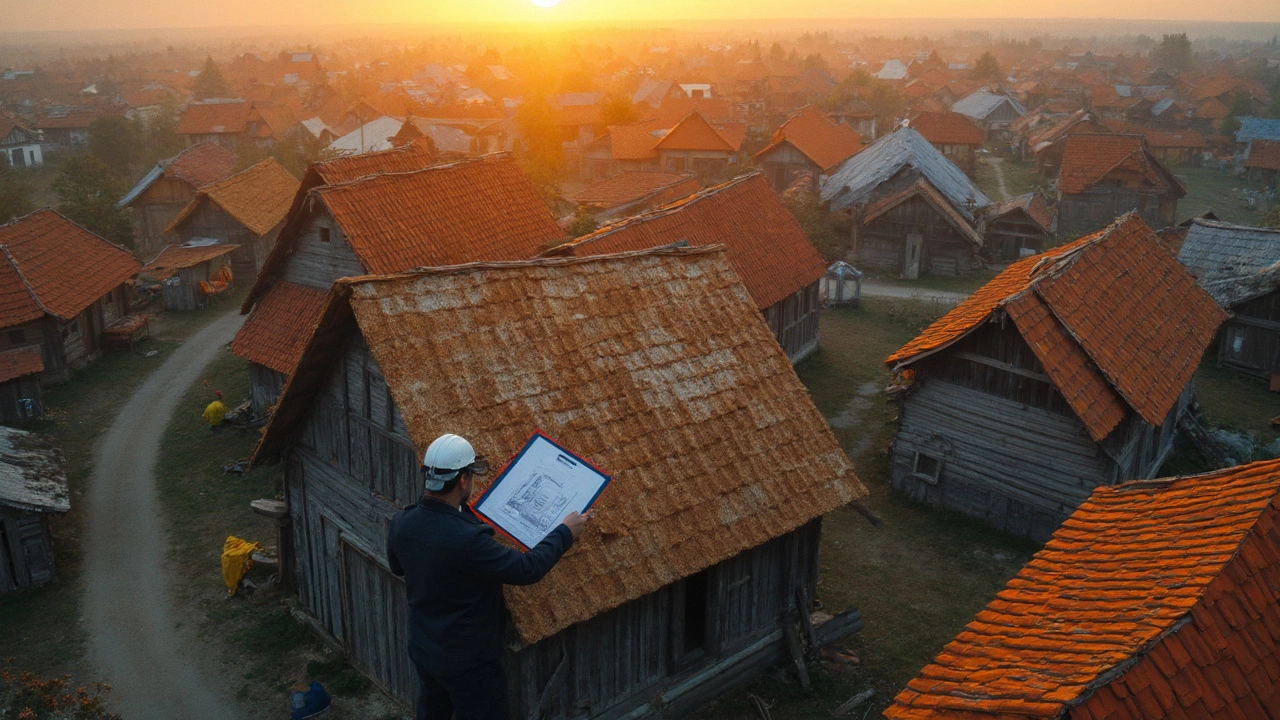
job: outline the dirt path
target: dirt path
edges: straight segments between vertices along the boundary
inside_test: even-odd
[[[1001,201],[1010,199],[1012,196],[1007,187],[1005,181],[1002,166],[1003,158],[989,158],[988,162],[992,168],[995,174],[998,190],[1001,196],[999,199]]]
[[[965,299],[967,295],[955,292],[921,288],[905,287],[896,285],[880,284],[864,281],[861,287],[862,296],[930,301],[950,307],[958,304]]]
[[[198,642],[189,637],[196,628],[173,607],[165,561],[167,542],[156,491],[154,471],[160,440],[181,396],[234,335],[244,319],[233,310],[215,320],[184,343],[144,381],[120,411],[95,448],[94,467],[86,500],[87,513],[84,615],[89,636],[91,663],[100,677],[114,687],[108,703],[127,720],[171,719],[210,720],[250,716],[235,704],[216,674],[202,660]]]

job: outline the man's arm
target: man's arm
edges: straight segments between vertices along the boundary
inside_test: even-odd
[[[514,585],[528,585],[538,582],[547,574],[573,542],[573,534],[565,524],[560,524],[535,547],[525,554],[501,544],[488,534],[479,532],[475,535],[462,555],[456,558],[461,570],[467,574],[488,581]]]

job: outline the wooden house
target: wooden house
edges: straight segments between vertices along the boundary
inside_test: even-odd
[[[597,221],[606,221],[630,216],[690,195],[699,191],[702,187],[696,176],[689,173],[672,173],[657,171],[627,171],[584,188],[568,198],[581,207],[586,208]]]
[[[565,236],[545,203],[508,156],[490,156],[454,163],[429,166],[430,154],[414,145],[381,153],[343,158],[313,166],[290,211],[287,224],[241,310],[250,315],[232,345],[232,353],[251,361],[250,376],[255,410],[272,405],[292,372],[319,317],[324,296],[337,278],[408,271],[413,268],[471,262],[530,258]]]
[[[1280,141],[1255,140],[1252,144],[1251,151],[1243,163],[1248,179],[1264,185],[1269,188],[1275,188],[1277,174],[1280,170]]]
[[[1183,128],[1175,130],[1157,129],[1117,120],[1102,123],[1103,132],[1140,135],[1144,137],[1147,147],[1158,160],[1167,167],[1178,165],[1198,165],[1206,147],[1206,142],[1200,133]]]
[[[955,102],[950,111],[965,115],[971,119],[982,129],[987,142],[994,144],[1010,144],[1016,141],[1016,137],[1010,129],[1010,125],[1027,112],[1022,105],[1009,96],[984,90],[979,90]]]
[[[909,124],[950,161],[965,172],[970,178],[975,177],[977,154],[984,142],[984,133],[973,121],[963,114],[952,112],[920,112],[910,119]]]
[[[54,210],[45,209],[0,225],[0,248],[4,249],[0,266],[0,295],[5,298],[0,310],[0,351],[32,347],[38,348],[41,356],[41,382],[45,384],[66,380],[71,369],[82,367],[103,353],[103,331],[129,313],[130,285],[140,266],[130,253],[81,227]]]
[[[238,246],[230,257],[235,276],[244,279],[256,278],[271,250],[300,183],[274,159],[269,158],[241,172],[201,188],[165,230],[166,234],[175,234],[182,244],[230,244]]]
[[[43,155],[38,134],[7,115],[0,113],[0,158],[16,168],[23,167],[38,166],[43,164]]]
[[[1136,211],[1151,227],[1165,227],[1174,224],[1178,200],[1186,195],[1186,187],[1152,154],[1141,135],[1089,134],[1071,134],[1066,138],[1058,187],[1059,222],[1061,227],[1078,230],[1101,227],[1130,211]]]
[[[1023,158],[1034,156],[1037,168],[1043,180],[1051,180],[1059,177],[1067,136],[1074,134],[1103,132],[1102,126],[1092,113],[1081,110],[1059,119],[1055,122],[1037,128],[1027,136],[1023,144]]]
[[[822,181],[820,197],[831,211],[850,214],[851,236],[847,254],[859,266],[885,270],[913,280],[923,275],[958,275],[980,267],[984,242],[978,228],[980,211],[992,203],[963,171],[950,161],[915,129],[906,127],[884,136],[845,162]]]
[[[1135,482],[1096,489],[1040,551],[895,699],[883,716],[891,720],[971,720],[975,718],[1093,720],[1147,720],[1151,718],[1270,718],[1280,713],[1280,668],[1273,649],[1280,644],[1280,514],[1280,464],[1272,459],[1197,476]]]
[[[1015,263],[885,361],[910,386],[898,395],[899,415],[892,456],[892,487],[915,500],[959,511],[1015,535],[1045,540],[1096,486],[1154,476],[1173,448],[1177,425],[1192,396],[1194,371],[1225,315],[1138,216],[1130,213],[1104,230]]]
[[[120,208],[129,208],[132,212],[139,252],[145,255],[157,252],[167,244],[163,238],[164,232],[177,216],[191,201],[199,189],[230,176],[237,162],[235,153],[215,143],[207,142],[192,146],[177,155],[157,163],[116,205]]]
[[[820,309],[819,284],[827,266],[788,209],[772,191],[769,182],[757,172],[736,180],[702,191],[696,195],[607,226],[548,251],[548,256],[585,256],[638,250],[679,243],[695,246],[722,245],[775,338],[794,364],[816,349],[819,340],[818,319]]]
[[[667,102],[654,118],[627,125],[609,127],[609,134],[586,146],[582,156],[582,172],[585,179],[602,180],[626,170],[660,170],[670,172],[693,172],[706,185],[722,182],[732,176],[732,171],[741,159],[742,144],[746,136],[746,124],[725,117],[731,113],[728,103],[722,100]],[[673,113],[690,107],[687,114],[677,117]]]
[[[126,110],[125,106],[107,102],[93,102],[76,106],[53,106],[45,108],[38,113],[35,128],[39,135],[42,146],[55,149],[82,149],[88,146],[89,127],[95,119],[108,115],[124,115]]]
[[[175,130],[176,134],[185,140],[188,146],[209,142],[213,142],[233,151],[250,144],[249,123],[254,107],[249,101],[238,99],[218,99],[192,103],[187,106]]]
[[[418,683],[407,654],[405,586],[388,571],[384,553],[388,520],[423,494],[418,459],[429,441],[446,430],[463,434],[492,457],[508,457],[538,428],[591,459],[615,478],[598,502],[599,516],[547,577],[533,586],[504,588],[510,630],[507,659],[513,717],[559,718],[682,717],[786,655],[788,630],[814,597],[822,515],[865,494],[850,463],[775,342],[724,254],[719,248],[664,248],[618,255],[464,265],[339,281],[257,450],[254,463],[282,456],[286,501],[294,530],[299,606],[319,633],[342,647],[349,662],[405,703],[413,701]]]
[[[792,186],[798,177],[806,175],[812,179],[814,191],[819,176],[829,171],[862,149],[861,136],[849,126],[832,122],[817,108],[811,105],[803,108],[774,131],[770,144],[752,157],[756,165],[771,182],[776,192],[782,193]]]
[[[1055,210],[1039,192],[1031,192],[990,206],[984,216],[984,235],[988,257],[995,262],[1008,262],[1041,252],[1047,238],[1053,231],[1055,223]]]
[[[210,297],[228,290],[234,277],[230,256],[239,246],[216,243],[203,245],[167,246],[139,272],[139,282],[158,288],[163,298],[165,309],[179,311],[192,310],[205,307]]]
[[[68,512],[70,508],[68,487],[61,454],[50,437],[7,427],[0,426],[0,595],[42,586],[55,580],[55,559],[49,523],[50,516]]]

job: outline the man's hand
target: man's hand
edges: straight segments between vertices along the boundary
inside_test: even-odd
[[[576,512],[572,512],[563,519],[562,523],[570,529],[572,536],[575,540],[580,537],[588,521],[592,519],[593,515],[593,511],[580,514]]]

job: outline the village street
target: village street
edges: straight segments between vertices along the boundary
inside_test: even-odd
[[[181,346],[135,392],[103,435],[94,453],[94,469],[85,503],[87,514],[84,616],[89,637],[90,659],[97,675],[113,686],[109,701],[114,711],[131,720],[183,718],[190,719],[247,717],[210,665],[193,637],[196,623],[174,608],[168,579],[174,576],[166,566],[166,534],[156,493],[155,469],[160,439],[184,390],[199,379],[206,366],[232,339],[244,319],[233,310],[216,319]]]

